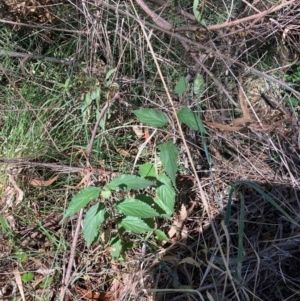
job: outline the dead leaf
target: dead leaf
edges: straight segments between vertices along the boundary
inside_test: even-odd
[[[244,117],[240,117],[242,118],[237,118],[233,120],[233,126],[244,126],[249,124],[253,122],[252,120]]]
[[[23,283],[22,282],[20,273],[17,267],[15,268],[14,268],[13,272],[16,282],[17,285],[21,296],[23,301],[27,300],[25,298],[23,287]]]
[[[212,295],[211,295],[209,291],[206,291],[206,294],[209,301],[214,301],[217,299],[214,299]]]
[[[245,93],[242,87],[242,76],[240,71],[239,76],[239,96],[240,104],[242,112],[244,118],[251,120],[247,104],[246,97]]]
[[[228,125],[220,124],[212,122],[203,122],[207,125],[213,128],[216,128],[227,131],[238,131],[243,129],[253,122],[250,116],[247,104],[246,97],[245,93],[242,87],[242,77],[240,72],[239,77],[239,99],[243,117],[234,119],[232,123],[234,124],[232,126]]]
[[[16,222],[14,216],[9,214],[9,215],[6,216],[6,219],[12,230],[13,229],[15,232],[16,230]]]
[[[199,268],[200,268],[200,263],[196,261],[196,260],[191,257],[187,257],[185,258],[178,263],[178,265],[180,264],[187,263],[195,266]]]
[[[114,247],[108,246],[110,247],[105,248],[105,251],[108,252],[114,252],[116,249]]]
[[[161,261],[172,263],[172,264],[177,265],[178,263],[178,257],[173,255],[166,255],[165,257],[164,255],[161,259]]]
[[[6,186],[5,193],[5,202],[8,208],[11,208],[13,205],[13,201],[16,194],[16,190],[13,188],[8,186],[7,188]]]
[[[212,128],[215,128],[227,131],[238,131],[243,129],[244,128],[246,127],[242,126],[233,126],[221,124],[210,122],[205,121],[204,123],[208,126]]]
[[[42,275],[48,275],[56,271],[56,269],[48,269],[44,268],[40,268],[36,270],[35,269],[35,273],[38,273]]]
[[[182,229],[180,235],[181,233],[181,242],[184,246],[185,245],[187,244],[188,234],[188,227],[187,229],[186,225],[183,225]]]
[[[171,228],[168,233],[169,238],[171,238],[177,233],[181,230],[183,223],[187,217],[187,210],[185,206],[186,205],[182,205],[179,216],[176,218]]]
[[[129,153],[129,152],[124,149],[120,148],[117,148],[118,152],[124,157],[128,157],[126,158],[131,157],[133,156]]]
[[[103,241],[106,245],[107,244],[111,236],[111,230],[109,227],[108,229],[102,230],[102,233],[100,237],[101,237],[102,243]]]
[[[187,217],[192,213],[194,208],[196,204],[196,202],[191,202],[191,205],[188,210],[184,205],[182,205],[179,216],[177,218],[174,222],[171,228],[168,233],[169,238],[171,238],[177,233],[178,235],[180,230],[181,232],[182,243],[186,243],[188,233],[187,228],[184,227],[183,224]]]
[[[111,284],[110,291],[113,292],[118,292],[118,294],[120,293],[121,289],[123,289],[124,286],[122,284],[119,280],[115,278],[116,279],[113,279]],[[119,272],[118,274],[120,274]]]
[[[145,137],[145,141],[149,141],[149,145],[151,145],[151,141],[150,134],[148,129],[145,129],[144,133]]]
[[[99,301],[106,301],[112,299],[115,294],[114,292],[100,292],[98,293],[92,292],[88,290],[78,287],[74,287],[75,291],[76,291],[84,297],[90,299],[88,300]]]
[[[84,187],[86,187],[90,178],[92,174],[92,172],[87,172],[82,179],[76,186],[64,185],[65,188],[79,190]]]
[[[13,185],[16,192],[17,193],[16,202],[17,205],[22,201],[24,197],[24,193],[18,186],[13,176],[14,175],[9,174],[9,180],[12,185]]]
[[[132,126],[133,131],[134,131],[138,138],[142,138],[144,135],[144,133],[142,129],[135,125],[136,126]]]
[[[191,203],[191,205],[188,209],[187,211],[187,215],[190,216],[193,211],[196,204],[196,202],[194,201],[189,202]]]
[[[46,180],[32,179],[29,181],[30,185],[34,186],[35,187],[45,187],[49,186],[57,180],[59,175],[56,176],[50,179],[45,181]]]

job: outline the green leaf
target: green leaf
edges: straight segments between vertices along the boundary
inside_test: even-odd
[[[172,141],[167,142],[167,143],[159,145],[160,154],[160,158],[165,171],[172,181],[174,186],[175,187],[176,187],[175,174],[176,176],[177,168],[177,162],[178,150],[176,146],[172,143]]]
[[[25,272],[22,276],[22,281],[25,283],[31,282],[33,280],[34,276],[35,275],[31,272],[27,272],[26,274]]]
[[[87,243],[88,248],[91,244],[92,244],[96,236],[98,235],[99,229],[105,220],[105,213],[106,213],[104,204],[100,203],[98,203],[91,207],[87,212],[83,222],[83,235]]]
[[[119,203],[116,207],[119,212],[125,215],[143,218],[149,218],[160,215],[153,209],[153,208],[144,202],[140,200],[132,198],[128,198],[123,201]]]
[[[154,233],[155,233],[155,239],[161,241],[169,241],[169,239],[165,233],[161,230],[157,229]]]
[[[203,75],[199,74],[197,74],[196,78],[194,80],[193,88],[193,92],[195,96],[201,96],[205,90],[205,84]]]
[[[117,236],[113,236],[110,241],[110,246],[114,249],[111,252],[111,254],[113,258],[113,260],[115,260],[119,258],[122,250],[122,243],[121,239]]]
[[[144,164],[139,167],[139,172],[140,176],[144,178],[146,177],[151,178],[149,177],[156,178],[156,173],[155,168],[153,164],[148,162]]]
[[[135,190],[146,188],[153,185],[154,184],[150,181],[145,179],[134,175],[122,175],[114,179],[107,185],[109,189],[115,189],[119,188],[123,190],[128,191],[132,189]]]
[[[168,120],[165,114],[161,112],[154,109],[148,108],[144,109],[134,110],[133,112],[141,122],[146,124],[150,126],[157,127],[163,127],[167,124]]]
[[[152,229],[146,222],[141,219],[140,218],[131,216],[126,216],[128,217],[123,218],[119,224],[119,228],[121,226],[127,231],[139,234],[147,232],[152,230]]]
[[[200,21],[201,18],[200,13],[198,10],[199,2],[199,0],[194,0],[193,3],[193,13],[197,21]]]
[[[177,114],[178,116],[179,121],[183,123],[192,129],[200,131],[201,134],[208,134],[204,127],[204,126],[200,117],[199,114],[195,114],[191,109],[187,108],[182,108],[184,109],[179,110]]]
[[[207,24],[205,19],[201,18],[200,24],[206,27]]]
[[[41,282],[40,284],[40,288],[46,288],[51,287],[49,286],[53,283],[54,279],[54,276],[49,276],[51,277],[48,277]]]
[[[107,87],[111,85],[112,83],[112,77],[113,73],[118,69],[116,68],[112,68],[114,69],[110,69],[107,73],[105,77],[105,86]]]
[[[158,176],[158,181],[159,185],[156,191],[157,193],[157,197],[155,201],[158,206],[166,212],[166,215],[161,215],[166,218],[170,217],[173,213],[174,212],[175,196],[175,191],[172,186],[170,179],[166,176],[166,175],[162,174]]]
[[[116,70],[118,68],[112,68],[114,69],[110,69],[107,73],[105,77],[105,81],[107,81],[109,78],[110,80],[110,78]]]
[[[101,191],[99,188],[93,187],[87,187],[76,194],[72,199],[66,211],[62,220],[63,221],[68,217],[73,215],[86,206],[92,199],[97,199]]]
[[[18,261],[19,262],[23,262],[27,260],[28,258],[28,254],[21,249],[17,247],[15,249],[15,255]]]
[[[101,92],[101,88],[100,87],[96,87],[95,90],[93,90],[91,94],[91,98],[96,101],[100,101]]]
[[[174,90],[178,95],[182,95],[186,92],[188,85],[187,79],[185,77],[181,77],[176,85]]]
[[[232,202],[233,196],[232,198],[234,191],[235,193],[235,187],[231,186],[229,192],[228,201],[225,215],[224,220],[225,226],[228,227],[229,225],[230,220],[231,216]]]
[[[109,190],[105,190],[105,189],[101,191],[101,196],[106,199],[108,199],[111,195],[111,191]]]

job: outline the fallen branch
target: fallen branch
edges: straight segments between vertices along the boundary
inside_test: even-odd
[[[255,22],[269,14],[270,14],[279,10],[296,2],[296,0],[291,0],[287,2],[284,2],[265,11],[243,18],[234,21],[222,23],[222,24],[211,25],[204,28],[199,25],[194,26],[190,26],[174,27],[167,21],[163,18],[154,12],[145,4],[143,0],[136,0],[136,3],[144,10],[146,14],[150,16],[154,23],[158,26],[164,29],[169,31],[173,30],[174,32],[187,31],[215,31],[223,28],[227,28],[235,26],[244,23],[255,20]]]
[[[235,26],[244,23],[255,20],[255,22],[256,22],[269,14],[270,14],[279,10],[296,2],[296,0],[290,0],[267,10],[250,16],[233,21],[220,24],[212,25],[205,27],[207,28],[202,28],[198,26],[188,26],[178,27],[174,29],[175,32],[186,31],[215,31],[223,28],[227,28]],[[252,25],[254,24],[253,22]]]
[[[12,51],[0,50],[0,56],[6,56],[13,57],[30,59],[47,61],[50,62],[62,64],[66,65],[70,65],[74,64],[74,60],[58,59],[58,58],[42,56],[43,55],[38,55],[25,53],[17,52]]]
[[[154,12],[141,0],[136,0],[136,3],[144,10],[147,15],[149,15],[155,24],[164,29],[167,30],[171,31],[173,27],[170,23],[160,16],[158,15]]]

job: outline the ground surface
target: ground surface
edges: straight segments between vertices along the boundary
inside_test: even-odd
[[[0,82],[0,191],[0,300],[293,300],[299,300],[300,272],[299,256],[300,152],[299,112],[300,108],[300,69],[298,61],[300,52],[300,9],[298,1],[210,1],[201,2],[127,1],[122,2],[34,0],[22,1],[7,0],[0,3]],[[144,167],[152,165],[155,171],[153,178],[166,179],[170,199],[174,192],[174,203],[168,218],[162,214],[152,220],[151,231],[139,232],[125,231],[118,205],[126,198],[156,201],[148,211],[154,209],[161,194],[159,186],[144,189],[108,190],[109,184],[123,175],[142,175]],[[70,204],[79,191],[87,187],[101,191],[83,210],[83,223],[78,212],[65,216]],[[99,229],[86,231],[86,213],[99,203],[109,216]],[[134,111],[146,108],[154,109],[165,116],[167,122],[159,126],[162,117],[157,117],[156,124],[148,124],[150,113],[141,119]],[[184,108],[190,118],[177,120],[176,116]],[[171,145],[165,157],[162,145]],[[176,181],[171,183],[174,168]]]

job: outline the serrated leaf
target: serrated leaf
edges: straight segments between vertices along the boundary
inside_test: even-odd
[[[178,150],[176,146],[172,143],[172,141],[167,142],[167,143],[159,145],[160,154],[160,158],[165,171],[172,181],[174,186],[175,187],[176,187],[176,183],[175,178],[177,170],[177,160]]]
[[[111,254],[113,258],[113,260],[115,260],[119,258],[122,250],[122,242],[120,238],[116,236],[115,236],[110,240],[110,244],[112,251],[111,249]]]
[[[185,77],[181,77],[175,87],[174,92],[178,94],[178,95],[182,95],[186,92],[188,85],[187,79]]]
[[[154,184],[150,181],[145,179],[134,175],[121,175],[121,176],[112,180],[107,186],[111,189],[115,189],[119,188],[127,191],[132,189],[135,190],[146,188],[153,185]]]
[[[125,215],[143,218],[149,218],[160,215],[153,209],[153,208],[144,202],[140,200],[132,198],[128,198],[123,201],[119,203],[116,207],[119,212]]]
[[[192,129],[200,131],[201,134],[208,134],[204,127],[204,126],[201,119],[199,115],[194,113],[191,109],[187,108],[182,108],[184,109],[179,110],[177,114],[178,116],[179,121],[183,123]]]
[[[99,229],[105,220],[105,208],[104,204],[100,203],[98,203],[91,207],[87,212],[83,222],[83,235],[87,243],[88,248],[91,244],[92,244],[99,231]]]
[[[167,235],[161,230],[157,229],[154,233],[155,233],[155,239],[161,241],[168,241],[169,239]]]
[[[130,216],[126,216],[128,217],[123,218],[119,224],[119,226],[121,226],[127,231],[139,234],[147,232],[152,230],[146,222],[141,219],[137,217]]]
[[[201,96],[205,90],[205,83],[203,75],[199,74],[198,73],[195,79],[194,78],[193,88],[193,92],[195,96]]]
[[[139,167],[139,173],[141,177],[146,178],[144,177],[149,177],[156,178],[156,173],[155,168],[153,164],[148,162],[144,164]]]
[[[170,180],[166,175],[162,174],[160,175],[159,175],[157,180],[158,180],[159,185],[157,189],[156,188],[157,196],[157,197],[155,201],[158,206],[166,212],[166,215],[163,215],[163,217],[167,218],[171,216],[172,215],[174,211],[175,197],[175,191],[172,185]]]
[[[166,116],[163,112],[158,111],[154,109],[149,108],[145,108],[145,109],[134,110],[133,112],[141,122],[154,127],[163,127],[167,124],[168,120]]]
[[[83,208],[92,200],[98,198],[99,195],[101,191],[99,188],[93,187],[87,187],[76,194],[72,199],[66,211],[62,220],[62,221],[66,219],[68,217],[73,215]]]

